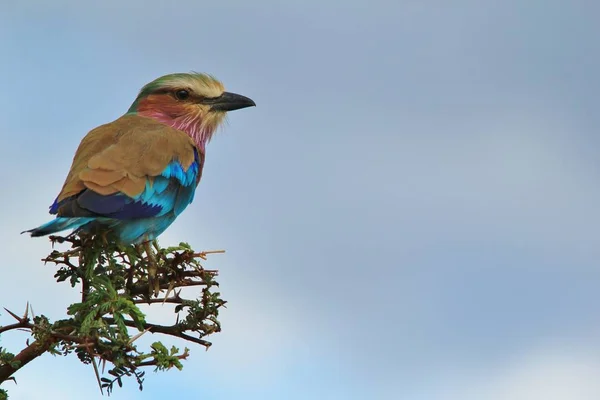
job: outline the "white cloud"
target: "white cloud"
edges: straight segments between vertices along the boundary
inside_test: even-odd
[[[474,364],[468,364],[465,359],[456,359],[452,362],[432,367],[429,373],[411,382],[399,384],[400,380],[388,381],[388,385],[380,385],[374,395],[378,399],[388,399],[409,398],[417,400],[514,400],[596,400],[600,398],[600,353],[596,344],[592,342],[582,343],[569,343],[562,341],[548,341],[532,347],[514,356],[506,356],[503,360],[485,361]]]
[[[463,377],[469,380],[460,384],[461,388],[449,391],[452,395],[445,398],[465,400],[529,400],[533,399],[556,400],[595,400],[600,398],[600,356],[596,350],[584,349],[575,349],[558,345],[534,350],[500,368],[488,374],[475,374],[469,377]]]

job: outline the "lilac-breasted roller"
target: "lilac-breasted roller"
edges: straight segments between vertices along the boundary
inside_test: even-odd
[[[50,208],[50,213],[57,216],[54,220],[29,231],[32,236],[41,236],[69,229],[89,230],[98,228],[113,231],[123,244],[138,244],[156,239],[193,200],[196,188],[200,180],[205,159],[205,149],[213,134],[223,120],[226,112],[256,105],[254,101],[244,96],[224,91],[223,85],[211,76],[198,73],[180,73],[162,76],[144,86],[126,114],[114,121],[93,129],[82,140],[74,156],[71,168],[61,191]]]

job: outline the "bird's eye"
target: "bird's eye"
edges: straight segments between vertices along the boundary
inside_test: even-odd
[[[180,100],[184,100],[188,99],[190,94],[188,90],[182,89],[181,90],[177,90],[175,93],[176,98]]]

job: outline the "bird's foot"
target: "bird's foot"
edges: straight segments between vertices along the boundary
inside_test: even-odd
[[[148,274],[149,294],[150,296],[155,295],[153,296],[158,297],[160,290],[160,285],[159,281],[157,277],[158,268],[158,264],[154,253],[151,247],[151,242],[148,241],[143,244],[147,257]]]
[[[104,246],[107,246],[109,242],[108,238],[109,232],[108,230],[103,230],[99,232],[100,237]]]

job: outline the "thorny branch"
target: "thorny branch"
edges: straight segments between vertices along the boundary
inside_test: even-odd
[[[160,342],[154,342],[148,352],[137,349],[136,341],[147,332],[166,335],[208,347],[212,344],[204,338],[222,329],[217,319],[219,310],[226,303],[215,290],[217,271],[204,269],[199,260],[206,260],[208,254],[224,252],[220,251],[194,252],[185,242],[175,247],[161,248],[154,242],[156,253],[150,258],[134,246],[121,246],[107,236],[78,234],[65,237],[51,236],[52,244],[69,244],[70,248],[63,251],[55,250],[41,261],[52,263],[58,267],[55,277],[58,282],[69,281],[72,287],[81,285],[81,302],[72,304],[67,309],[68,318],[51,323],[44,315],[29,318],[29,303],[22,317],[6,309],[17,322],[0,327],[0,334],[14,330],[24,330],[29,332],[35,340],[15,355],[0,347],[0,384],[12,379],[13,374],[34,359],[47,352],[64,355],[74,352],[83,363],[92,364],[99,383],[110,395],[114,383],[121,385],[123,376],[135,376],[141,391],[144,373],[140,367],[154,366],[159,370],[182,368],[181,361],[188,357],[189,349],[180,352],[175,346],[168,349]],[[176,315],[174,325],[163,325],[147,322],[138,304],[170,304]],[[152,261],[157,273],[157,285],[160,289],[160,297],[153,297],[147,271]],[[200,287],[197,299],[187,299],[180,296],[183,287]],[[112,378],[100,377],[97,364],[112,363],[114,367],[108,371]],[[0,388],[0,397],[5,392]]]
[[[154,324],[150,323],[146,323],[142,325],[144,329],[152,333],[159,333],[172,336],[178,337],[204,346],[208,349],[213,343],[185,334],[184,331],[178,324],[169,326]],[[130,320],[124,320],[125,325],[131,327],[136,327],[135,322]],[[110,319],[106,318],[107,322],[114,324],[116,323],[114,319]]]

